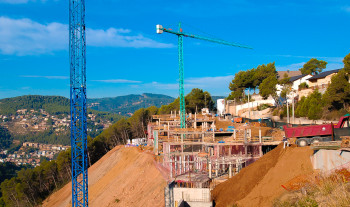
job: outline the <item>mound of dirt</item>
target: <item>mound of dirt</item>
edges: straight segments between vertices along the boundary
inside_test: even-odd
[[[155,164],[153,155],[133,147],[118,146],[109,152],[97,162],[89,168],[89,206],[164,206],[164,188],[166,185],[166,181],[156,167]],[[53,194],[43,202],[43,206],[53,206],[62,207],[71,206],[71,183],[69,183],[58,191]]]
[[[277,147],[266,154],[257,161],[247,167],[242,169],[240,173],[223,183],[218,185],[212,192],[212,195],[218,207],[236,204],[239,206],[271,206],[274,199],[281,195],[286,190],[281,186],[293,178],[300,175],[312,173],[313,169],[311,164],[310,157],[313,152],[309,147],[298,148],[294,146],[284,149],[282,143]]]

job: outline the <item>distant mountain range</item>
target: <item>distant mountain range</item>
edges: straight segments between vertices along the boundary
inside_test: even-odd
[[[139,95],[132,94],[128,95],[109,98],[88,99],[88,107],[95,110],[104,111],[115,113],[123,115],[131,115],[135,111],[141,108],[147,108],[153,106],[159,107],[163,105],[167,105],[175,100],[174,98],[166,95],[146,93]]]
[[[109,112],[112,113],[129,116],[137,110],[141,108],[146,108],[152,106],[160,107],[163,105],[167,105],[175,100],[173,97],[165,95],[159,94],[145,93],[140,95],[133,94],[108,98],[95,98],[87,100],[88,108],[99,111]],[[11,114],[15,114],[17,110],[22,109],[36,109],[34,110],[44,109],[51,114],[59,114],[63,113],[68,114],[69,112],[69,99],[64,97],[58,96],[51,96],[29,95],[25,95],[27,96],[22,96],[11,98],[0,99],[0,114],[7,115]],[[217,99],[226,98],[223,96],[211,96],[215,104]]]

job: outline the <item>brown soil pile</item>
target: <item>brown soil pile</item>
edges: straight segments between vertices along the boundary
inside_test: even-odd
[[[154,158],[151,154],[141,151],[137,148],[133,147],[124,148],[123,146],[119,146],[110,151],[89,169],[89,206],[96,206],[164,206],[164,187],[166,186],[166,182],[154,164]],[[43,206],[58,206],[62,207],[71,206],[71,182],[51,196],[43,202]]]
[[[313,171],[310,158],[313,152],[309,147],[298,148],[296,147],[291,147],[284,149],[282,143],[279,146],[265,155],[254,163],[245,168],[237,175],[225,182],[217,186],[212,192],[213,198],[218,206],[227,206],[235,203],[239,206],[271,206],[274,199],[281,195],[286,190],[281,186],[296,176],[304,174],[312,173]]]
[[[227,126],[232,126],[236,125],[229,120],[219,120],[219,119],[217,116],[215,119],[215,125],[217,130],[219,130],[221,128],[225,130],[229,127]]]

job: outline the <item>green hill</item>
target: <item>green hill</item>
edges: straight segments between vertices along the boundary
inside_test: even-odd
[[[64,97],[56,96],[27,95],[11,98],[0,99],[0,124],[8,129],[13,138],[24,142],[27,141],[48,144],[59,144],[68,145],[70,144],[69,129],[70,121],[69,117],[70,113],[70,100]],[[124,116],[108,112],[98,111],[92,109],[88,109],[87,126],[89,136],[94,137],[101,133],[105,128],[124,117]]]
[[[132,95],[121,96],[110,98],[88,99],[88,106],[89,108],[101,111],[106,111],[118,114],[125,115],[129,115],[135,111],[141,108],[147,108],[153,106],[159,107],[163,105],[167,105],[175,100],[173,97],[157,94],[145,93],[141,95],[137,95],[131,94]]]

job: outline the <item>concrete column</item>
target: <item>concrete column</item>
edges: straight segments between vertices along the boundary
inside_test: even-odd
[[[190,155],[188,155],[188,171],[190,171],[190,163],[191,165],[190,160]]]
[[[175,170],[174,168],[175,172],[176,173],[174,173],[176,178],[177,174],[177,168],[178,170],[177,163],[177,156],[175,155],[174,157],[175,161],[174,166]]]
[[[197,128],[197,124],[196,120],[197,120],[196,116],[196,112],[195,112],[194,125],[195,130]]]
[[[213,127],[213,142],[215,142],[215,132]]]
[[[232,176],[232,166],[230,161],[229,163],[229,178],[233,177]]]
[[[262,143],[262,139],[261,130],[259,127],[259,143]]]
[[[217,145],[217,155],[215,156],[219,157],[220,153],[219,155],[220,152],[220,148],[219,150],[220,145]]]
[[[218,177],[218,160],[216,158],[215,171],[216,177]]]
[[[179,164],[180,174],[182,174],[182,156],[180,156],[179,159]]]
[[[211,180],[212,176],[212,170],[211,161],[209,161],[209,167],[208,165],[209,169],[209,177]]]
[[[171,175],[173,175],[172,168],[172,160],[170,160],[170,178],[174,177]]]
[[[225,171],[225,158],[223,157],[222,171]]]
[[[231,150],[232,146],[229,146],[229,158],[231,155]]]
[[[186,171],[186,166],[185,157],[184,155],[182,161],[183,173],[187,172]]]
[[[236,171],[235,169],[236,173],[235,171],[236,175],[239,171],[239,159],[236,159],[236,167],[235,165]]]

